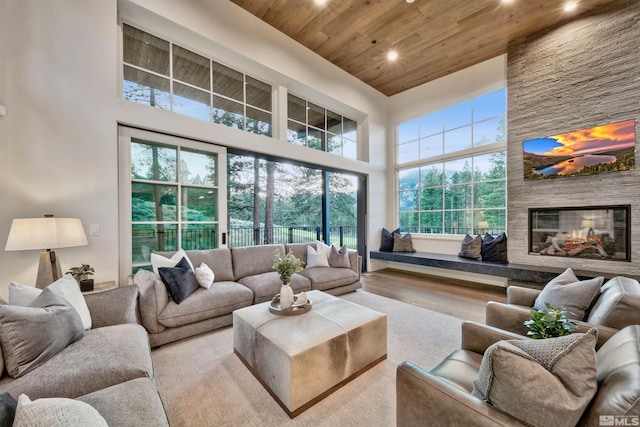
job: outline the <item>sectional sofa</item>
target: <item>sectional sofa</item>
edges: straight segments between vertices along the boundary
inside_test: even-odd
[[[150,426],[168,426],[168,420],[153,380],[153,370],[150,347],[146,332],[137,320],[137,289],[133,286],[126,286],[102,292],[84,295],[91,317],[92,327],[84,332],[81,338],[67,346],[48,360],[34,369],[16,378],[11,377],[4,368],[0,382],[0,392],[8,392],[16,400],[22,393],[32,400],[44,398],[69,398],[87,403],[97,410],[109,426],[135,427]]]
[[[200,288],[178,305],[173,301],[160,277],[151,271],[139,270],[133,277],[131,281],[139,287],[139,307],[142,324],[148,332],[150,343],[153,347],[232,324],[232,312],[237,309],[270,300],[280,291],[281,283],[278,273],[272,269],[276,251],[283,255],[291,250],[306,266],[308,245],[317,250],[320,245],[314,241],[308,243],[282,244],[186,251],[187,256],[193,265],[207,264],[215,274],[214,282],[209,289]],[[326,267],[307,267],[299,273],[293,275],[291,285],[295,293],[312,290],[319,290],[335,295],[346,293],[360,288],[361,258],[355,251],[348,251],[350,268]],[[164,256],[171,257],[174,252],[162,252]]]

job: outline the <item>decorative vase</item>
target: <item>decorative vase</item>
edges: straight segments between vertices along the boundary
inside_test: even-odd
[[[294,297],[293,295],[293,291],[290,285],[282,283],[284,284],[281,286],[280,295],[280,304],[282,309],[288,309],[292,306]]]

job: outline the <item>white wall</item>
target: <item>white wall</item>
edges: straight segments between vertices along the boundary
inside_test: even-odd
[[[361,158],[370,162],[337,159],[325,153],[314,152],[314,162],[369,174],[369,242],[376,239],[387,214],[387,150],[388,98],[319,57],[227,0],[185,0],[178,2],[167,0],[101,1],[67,0],[0,0],[0,105],[7,105],[8,115],[0,118],[0,199],[3,203],[0,213],[0,244],[5,244],[12,218],[38,217],[46,213],[81,218],[87,230],[90,224],[100,224],[100,236],[88,236],[89,247],[59,249],[63,270],[83,262],[96,267],[96,281],[115,280],[118,274],[118,235],[117,122],[231,146],[265,151],[285,157],[306,159],[306,150],[276,141],[123,101],[120,97],[120,62],[121,38],[118,16],[119,9],[131,19],[166,37],[256,77],[286,88],[362,121],[363,144]],[[38,251],[3,252],[0,256],[0,296],[6,296],[8,281],[15,280],[27,284],[34,284],[37,271]]]

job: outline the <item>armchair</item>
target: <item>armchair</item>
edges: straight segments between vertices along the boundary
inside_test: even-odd
[[[403,362],[398,366],[396,379],[397,427],[470,425],[479,426],[524,426],[523,422],[471,394],[474,381],[478,375],[484,351],[492,344],[503,339],[529,339],[506,331],[471,322],[464,322],[462,326],[462,338],[461,349],[455,351],[429,372],[408,361]],[[633,419],[640,418],[640,325],[630,325],[619,331],[596,352],[597,390],[584,412],[578,414],[580,418],[577,425],[593,427],[600,425],[600,416],[605,415]],[[521,400],[523,396],[513,398]]]

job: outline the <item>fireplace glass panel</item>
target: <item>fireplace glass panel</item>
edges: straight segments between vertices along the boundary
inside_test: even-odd
[[[630,261],[630,206],[601,206],[581,208],[551,208],[529,209],[529,253],[550,256],[625,261]]]

